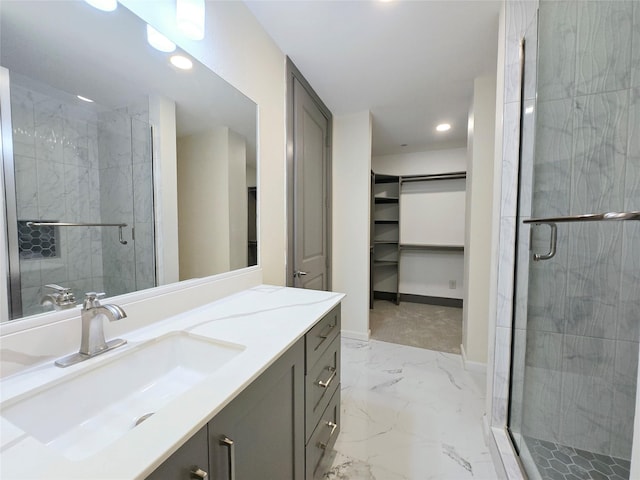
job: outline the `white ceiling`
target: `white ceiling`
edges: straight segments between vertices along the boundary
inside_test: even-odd
[[[383,2],[376,0],[344,1],[310,0],[258,0],[245,3],[283,52],[290,57],[335,116],[369,110],[373,113],[373,155],[465,146],[467,133],[467,118],[472,98],[474,78],[484,74],[495,74],[499,0],[436,0]],[[435,133],[435,125],[442,122],[452,123],[453,129],[445,134]]]

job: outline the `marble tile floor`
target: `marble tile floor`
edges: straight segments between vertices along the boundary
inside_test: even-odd
[[[371,338],[382,341],[423,348],[432,350],[459,354],[462,337],[462,308],[441,306],[408,302],[402,302],[398,305],[386,300],[374,300],[374,308],[370,310],[370,318]]]
[[[327,480],[435,480],[496,479],[497,475],[483,437],[482,419],[485,408],[485,375],[464,371],[460,355],[434,351],[373,340],[366,342],[342,339],[342,378],[341,431],[333,450],[328,456],[328,470],[323,478]]]

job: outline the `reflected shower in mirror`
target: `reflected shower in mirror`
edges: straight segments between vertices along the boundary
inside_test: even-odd
[[[155,50],[146,41],[146,23],[122,6],[107,15],[80,1],[57,1],[1,2],[0,46],[3,166],[5,186],[7,249],[9,261],[9,318],[14,319],[66,306],[51,301],[63,286],[80,302],[87,291],[103,291],[112,296],[183,280],[217,274],[257,264],[256,213],[256,104],[194,59],[192,70],[182,71],[169,64],[169,55]]]

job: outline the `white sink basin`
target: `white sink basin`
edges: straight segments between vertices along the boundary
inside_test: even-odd
[[[144,343],[98,364],[93,368],[65,377],[5,403],[1,407],[3,417],[39,441],[58,451],[70,460],[80,460],[96,453],[116,440],[136,426],[136,421],[146,414],[154,413],[177,397],[183,394],[244,350],[244,346],[216,341],[186,333],[174,332]]]

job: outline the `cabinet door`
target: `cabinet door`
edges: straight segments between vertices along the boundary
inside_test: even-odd
[[[147,477],[147,480],[190,480],[204,478],[208,474],[209,468],[207,436],[207,428],[206,426],[201,429],[193,436],[178,450],[155,470],[151,475]]]
[[[216,416],[209,424],[209,449],[212,480],[304,480],[304,344],[302,339],[291,348]]]

